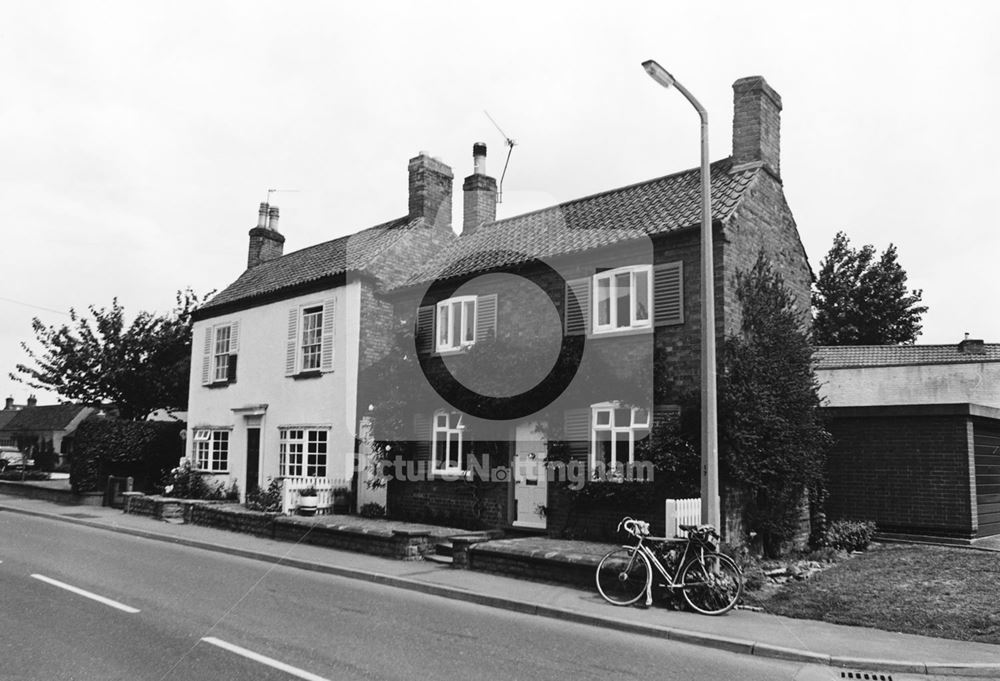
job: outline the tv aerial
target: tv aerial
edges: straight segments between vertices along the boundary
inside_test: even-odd
[[[484,113],[497,129],[504,138],[508,148],[508,152],[502,173],[498,184],[497,199],[498,204],[502,202],[502,188],[503,182],[509,162],[512,151],[517,142],[508,136],[506,134],[488,112],[484,109]]]

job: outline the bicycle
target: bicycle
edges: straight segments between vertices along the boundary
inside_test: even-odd
[[[721,538],[711,525],[681,525],[680,529],[688,532],[688,539],[672,539],[649,536],[649,523],[627,517],[618,524],[618,531],[624,529],[638,541],[633,545],[624,545],[611,551],[603,557],[598,565],[595,578],[598,591],[605,600],[614,605],[626,606],[635,603],[645,594],[647,607],[652,604],[653,567],[665,582],[657,582],[659,586],[681,591],[684,601],[697,612],[708,615],[721,615],[733,608],[740,599],[743,589],[743,576],[741,570],[731,558],[719,552],[712,540]],[[664,553],[661,557],[643,542],[647,540],[657,543]],[[683,544],[683,552],[678,556],[678,547]]]

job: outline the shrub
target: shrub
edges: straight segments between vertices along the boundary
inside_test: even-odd
[[[863,551],[868,547],[876,531],[876,524],[871,521],[839,520],[830,524],[825,536],[825,544],[834,549],[849,551]]]
[[[269,512],[280,512],[282,509],[282,482],[279,477],[278,479],[271,479],[267,488],[258,488],[248,492],[245,506],[250,510]]]
[[[133,477],[135,491],[152,491],[183,455],[183,442],[179,436],[184,427],[183,423],[120,421],[103,418],[88,418],[76,429],[73,453],[70,458],[71,484],[74,492],[103,491],[108,475]]]
[[[381,504],[374,502],[370,502],[361,506],[359,513],[360,517],[371,518],[381,518],[385,517],[386,512],[385,508]]]
[[[237,501],[239,500],[239,487],[234,479],[228,487],[221,481],[214,484],[209,482],[204,474],[196,470],[189,459],[185,459],[180,466],[172,469],[163,481],[163,490],[165,495],[177,498],[191,499]]]

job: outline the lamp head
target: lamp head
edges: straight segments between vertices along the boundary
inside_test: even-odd
[[[647,60],[641,64],[648,74],[658,83],[665,88],[670,88],[674,83],[674,77],[654,60]]]

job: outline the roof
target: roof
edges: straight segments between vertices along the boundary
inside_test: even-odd
[[[18,410],[0,410],[0,430],[4,430],[6,426],[13,417],[14,415],[18,413]]]
[[[819,346],[815,348],[814,356],[817,370],[836,369],[941,364],[1000,362],[1000,344],[983,344],[983,354],[960,352],[957,343],[947,345],[875,345],[853,346]]]
[[[696,168],[562,203],[551,207],[486,224],[471,234],[456,239],[422,270],[405,281],[401,286],[410,286],[426,281],[456,277],[524,263],[536,258],[544,258],[584,251],[634,239],[640,235],[666,234],[701,223],[701,193],[700,168]],[[724,221],[732,215],[759,169],[759,165],[746,166],[733,172],[731,158],[711,164],[712,221]]]
[[[2,429],[9,431],[54,431],[66,429],[86,406],[74,404],[60,404],[54,405],[27,407],[15,412],[13,416]]]
[[[302,249],[262,263],[243,272],[238,279],[199,308],[200,312],[236,302],[259,297],[285,289],[352,272],[363,271],[371,265],[375,257],[388,248],[405,232],[423,224],[423,220],[404,217],[371,227],[356,233]]]

